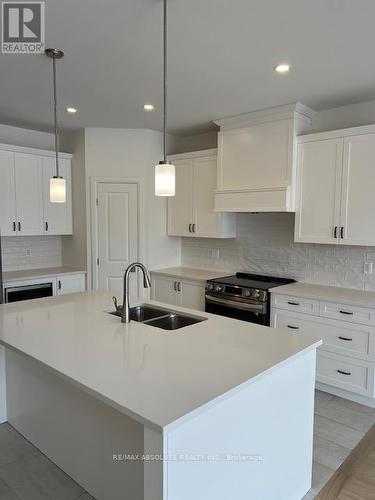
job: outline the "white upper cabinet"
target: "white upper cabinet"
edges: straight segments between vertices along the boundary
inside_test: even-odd
[[[228,238],[235,237],[236,231],[236,222],[232,214],[219,214],[214,212],[214,193],[217,185],[216,176],[216,149],[198,152],[175,155],[170,157],[176,168],[176,196],[168,199],[168,235],[173,236],[203,237],[210,238]]]
[[[14,153],[7,151],[0,151],[0,234],[3,236],[11,236],[15,234],[17,229],[16,222],[15,190],[14,173]]]
[[[54,235],[72,234],[72,210],[71,173],[70,160],[64,159],[63,158],[59,160],[59,166],[60,174],[66,181],[66,203],[51,203],[49,198],[50,182],[50,178],[56,175],[56,170],[55,159],[51,157],[43,158],[43,190],[44,212],[44,233]]]
[[[215,197],[215,210],[220,212],[275,212],[294,211],[295,205],[296,138],[297,134],[307,130],[311,125],[312,110],[298,103],[294,105],[284,106],[256,112],[216,121],[220,128],[218,136],[218,157],[217,166],[218,184]]]
[[[49,180],[55,173],[55,165],[54,154],[51,152],[0,144],[0,228],[2,236],[21,236],[51,234],[57,235],[64,234],[72,234],[71,159],[71,155],[60,154],[61,175],[66,179],[67,193],[66,204],[50,204],[49,199]]]
[[[297,207],[295,224],[295,241],[318,243],[337,243],[339,232],[340,202],[342,167],[342,138],[301,144],[298,145],[298,170]]]
[[[192,231],[192,187],[193,165],[193,159],[172,159],[174,166],[175,164],[176,182],[176,189],[175,196],[168,198],[168,234],[175,236],[190,236]]]
[[[375,211],[375,198],[374,194],[375,176],[375,126],[367,126],[299,137],[298,154],[298,184],[295,235],[295,242],[322,243],[331,243],[348,245],[375,246],[375,225],[373,221],[373,215]]]
[[[360,135],[344,138],[344,145],[343,170],[343,181],[341,215],[342,239],[343,244],[352,245],[375,245],[375,224],[374,220],[375,208],[375,133],[372,134]]]
[[[17,228],[18,234],[25,236],[30,235],[38,235],[43,234],[43,201],[42,178],[42,158],[39,156],[19,153],[15,153],[15,191],[17,222]]]

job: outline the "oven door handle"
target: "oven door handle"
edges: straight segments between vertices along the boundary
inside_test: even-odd
[[[265,308],[263,304],[251,304],[243,302],[232,301],[227,299],[217,298],[206,294],[206,301],[220,305],[226,306],[241,310],[245,310],[249,311],[258,312],[265,314]]]

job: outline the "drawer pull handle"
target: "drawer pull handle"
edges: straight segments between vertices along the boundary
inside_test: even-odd
[[[338,369],[337,372],[341,374],[346,376],[350,376],[351,374],[351,372],[349,372]]]
[[[298,326],[288,325],[286,326],[289,328],[295,330],[299,330],[299,327]]]
[[[341,340],[345,341],[349,341],[348,342],[353,340],[352,338],[348,338],[340,336],[338,338]]]
[[[348,311],[340,310],[341,315],[342,314],[348,315],[352,315],[355,313]]]
[[[288,303],[289,305],[298,306],[300,305],[300,303],[291,301],[288,301]]]

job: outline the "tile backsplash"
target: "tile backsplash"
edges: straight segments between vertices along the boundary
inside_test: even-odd
[[[225,271],[246,271],[255,273],[294,278],[295,280],[328,285],[375,291],[375,247],[364,247],[294,243],[294,214],[237,214],[237,238],[227,240],[192,238],[183,238],[182,245],[182,266],[211,269],[219,269]],[[373,262],[374,274],[364,274],[364,262]]]
[[[24,237],[4,237],[1,239],[2,251],[3,271],[11,271],[62,266],[62,249],[60,236],[26,236]]]

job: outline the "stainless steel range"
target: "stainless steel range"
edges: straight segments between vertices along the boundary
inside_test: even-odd
[[[291,279],[267,276],[245,273],[237,273],[236,275],[219,278],[207,281],[206,285],[205,308],[206,312],[217,314],[255,323],[270,326],[270,290],[271,288],[294,282],[295,280]]]

